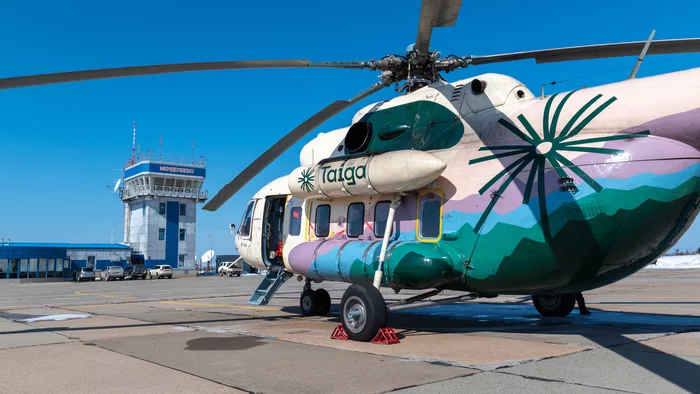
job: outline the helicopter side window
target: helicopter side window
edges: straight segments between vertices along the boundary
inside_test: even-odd
[[[291,210],[290,224],[290,228],[289,233],[292,236],[296,236],[300,235],[301,229],[301,207],[293,207]]]
[[[363,233],[364,217],[364,203],[361,202],[357,203],[353,203],[348,206],[347,221],[347,237],[359,237]]]
[[[432,191],[421,194],[419,198],[419,207],[417,227],[417,238],[421,241],[429,241],[434,242],[440,239],[442,228],[442,202],[443,198],[441,193]]]
[[[374,234],[378,237],[383,238],[384,234],[387,224],[387,219],[390,205],[391,201],[380,201],[375,205],[374,220]]]
[[[244,213],[241,224],[239,232],[239,236],[246,238],[250,236],[250,232],[251,228],[253,208],[256,200],[251,200],[248,204]]]
[[[316,210],[315,225],[315,233],[316,237],[328,237],[330,230],[330,205],[324,204],[326,205],[319,205]]]

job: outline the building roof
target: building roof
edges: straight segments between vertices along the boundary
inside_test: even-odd
[[[51,248],[82,249],[130,249],[129,245],[122,244],[96,243],[19,243],[14,242],[10,243],[4,243],[0,244],[0,247],[37,247],[44,248],[42,247]]]

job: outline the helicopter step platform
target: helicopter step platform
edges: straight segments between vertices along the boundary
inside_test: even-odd
[[[267,305],[278,289],[293,275],[281,269],[275,270],[269,269],[267,274],[253,294],[247,303],[254,305]]]

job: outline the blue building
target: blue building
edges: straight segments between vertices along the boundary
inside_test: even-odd
[[[80,244],[58,243],[0,243],[0,279],[22,279],[63,278],[72,279],[72,271],[82,268],[92,268],[96,270],[101,270],[110,265],[127,266],[131,259],[131,249],[129,245],[119,244]]]

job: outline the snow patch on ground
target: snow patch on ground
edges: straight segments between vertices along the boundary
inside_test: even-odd
[[[661,257],[657,260],[655,264],[651,264],[644,268],[649,269],[700,269],[700,255],[689,255],[685,256],[665,256]]]
[[[250,275],[257,276],[265,276],[267,273],[266,269],[265,271],[261,270],[256,273],[252,273],[246,272],[243,273],[244,276],[252,276]]]
[[[77,314],[59,314],[57,315],[51,315],[38,317],[34,318],[24,319],[24,321],[29,323],[41,321],[62,321],[72,319],[87,318],[93,315],[88,314],[83,315]]]

